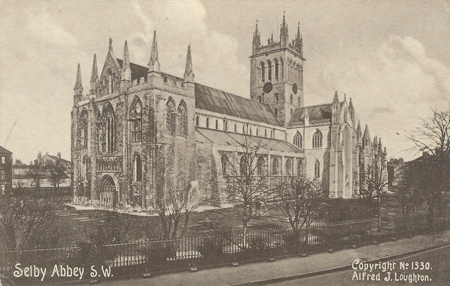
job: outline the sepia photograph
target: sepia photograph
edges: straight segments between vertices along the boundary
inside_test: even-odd
[[[450,0],[441,0],[63,0],[0,0],[0,285],[108,285],[119,286],[170,285],[284,285],[450,285]]]

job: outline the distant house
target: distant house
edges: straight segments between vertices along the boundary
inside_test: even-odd
[[[71,162],[62,158],[60,153],[56,156],[49,155],[48,153],[44,156],[39,152],[36,160],[29,165],[20,163],[17,163],[12,166],[12,188],[15,193],[20,193],[32,191],[37,191],[41,192],[50,191],[56,192],[60,195],[68,196],[71,195]]]
[[[11,190],[12,182],[12,155],[13,153],[1,146],[0,147],[0,188],[1,194],[5,194],[5,193],[10,191]]]

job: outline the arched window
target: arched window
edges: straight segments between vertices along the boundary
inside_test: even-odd
[[[298,97],[298,106],[300,107],[301,104],[300,97]]]
[[[264,132],[264,137],[267,137],[267,129],[265,129]]]
[[[176,127],[176,122],[175,103],[174,101],[170,96],[169,99],[166,105],[166,128],[169,135],[175,135]]]
[[[293,113],[293,109],[290,110],[290,115],[294,114]]]
[[[279,173],[279,163],[277,159],[275,158],[273,159],[272,168],[272,175],[278,175]]]
[[[206,118],[206,127],[209,128],[209,118]]]
[[[264,82],[265,82],[265,66],[264,62],[259,63],[261,64],[261,81]]]
[[[302,135],[297,131],[293,138],[293,144],[298,147],[301,148],[302,148]]]
[[[107,70],[108,80],[108,90],[107,94],[112,94],[114,90],[113,89],[114,82],[113,81],[113,75],[111,69],[109,69]]]
[[[317,129],[315,133],[313,135],[313,148],[321,148],[322,146],[322,133]]]
[[[132,137],[132,141],[136,142],[140,142],[142,139],[142,104],[139,98],[136,97],[134,101],[131,106],[130,112],[130,116]]]
[[[252,135],[252,128],[250,126],[249,131],[249,135]]]
[[[245,134],[245,125],[243,125],[242,128],[242,133]]]
[[[196,116],[196,126],[199,126],[199,116]]]
[[[278,103],[279,101],[279,94],[277,93],[275,93],[274,98],[275,99],[275,103]]]
[[[86,110],[84,108],[80,116],[79,129],[80,143],[81,147],[86,148],[88,144],[88,114]]]
[[[320,164],[319,160],[316,160],[314,170],[315,178],[320,178]]]
[[[293,96],[291,93],[290,98],[290,104],[293,104]]]
[[[248,169],[248,161],[247,156],[243,155],[241,158],[240,163],[240,175],[243,176],[247,176],[248,174],[247,175]]]
[[[141,158],[139,154],[135,154],[134,158],[133,175],[134,175],[133,177],[135,182],[141,182],[142,180],[142,163]]]
[[[237,124],[235,122],[234,127],[234,132],[237,132]]]
[[[256,136],[259,136],[259,128],[257,126],[256,131]]]
[[[228,163],[229,165],[228,156],[226,155],[222,155],[221,160],[222,166],[222,170],[223,176],[227,176],[228,174]]]
[[[223,129],[224,131],[228,131],[228,121],[226,120],[224,120],[223,125]]]
[[[290,176],[292,172],[291,173],[292,168],[292,164],[290,159],[289,158],[286,162],[285,166],[286,168],[286,175],[289,176]]]
[[[257,161],[257,175],[260,176],[264,175],[265,164],[265,160],[264,160],[263,156],[260,156]]]
[[[215,122],[215,129],[218,129],[219,125],[219,123],[217,119]]]
[[[276,59],[274,60],[275,68],[275,79],[278,81],[279,76],[278,78],[279,70],[278,72],[279,68],[278,60]]]
[[[186,104],[182,99],[178,107],[177,112],[178,123],[177,134],[179,136],[185,137],[186,138],[188,134],[187,112],[187,108]]]
[[[300,159],[297,164],[297,176],[299,176],[299,177],[303,175],[303,163]]]
[[[274,110],[275,116],[278,116],[278,110],[276,107]]]
[[[282,58],[280,58],[280,77],[279,75],[281,82],[284,78],[284,63]]]
[[[107,152],[111,153],[114,152],[115,134],[114,135],[115,124],[115,120],[114,111],[112,106],[108,101],[103,107],[101,122],[100,140],[99,140],[102,152]]]
[[[268,81],[272,81],[272,65],[271,61],[268,61]]]

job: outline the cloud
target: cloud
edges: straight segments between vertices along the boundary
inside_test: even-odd
[[[371,134],[381,136],[388,149],[390,156],[411,156],[407,151],[411,146],[411,142],[407,141],[406,134],[419,124],[418,118],[428,117],[433,109],[448,109],[450,89],[450,71],[445,65],[428,56],[424,47],[418,40],[408,36],[402,37],[392,35],[377,47],[376,52],[371,58],[361,57],[347,65],[338,61],[326,65],[322,72],[321,77],[316,84],[323,84],[320,89],[325,90],[337,89],[341,93],[346,92],[348,97],[352,97],[357,114],[363,124],[368,123]],[[401,136],[396,135],[397,131]]]
[[[133,8],[144,29],[133,33],[130,46],[130,51],[135,57],[138,63],[147,63],[150,55],[150,49],[153,36],[153,30],[157,30],[158,45],[161,70],[181,77],[184,73],[187,45],[191,44],[194,70],[197,81],[226,90],[233,90],[244,96],[248,96],[248,86],[229,86],[224,82],[238,82],[244,77],[248,76],[247,63],[243,63],[238,60],[238,40],[231,36],[209,28],[206,22],[207,13],[202,3],[196,0],[189,1],[162,1],[150,5],[146,2],[134,2]]]

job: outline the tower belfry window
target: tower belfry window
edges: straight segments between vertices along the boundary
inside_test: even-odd
[[[276,59],[274,60],[275,68],[275,80],[277,80],[278,82],[279,76],[278,77],[279,72],[279,67],[278,60]]]
[[[181,136],[186,138],[188,134],[187,113],[187,107],[184,101],[182,100],[178,106],[177,115],[178,120],[177,133],[178,136]]]
[[[262,82],[265,82],[265,66],[264,62],[261,62],[261,78]]]
[[[268,61],[268,81],[272,81],[272,66],[271,61]]]

